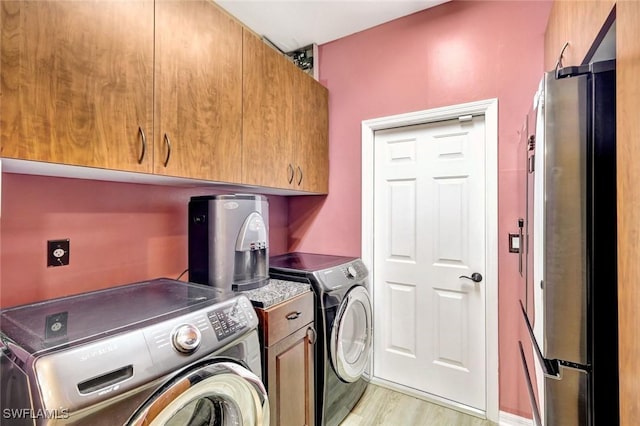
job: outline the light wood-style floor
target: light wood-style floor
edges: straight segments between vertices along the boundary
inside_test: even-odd
[[[373,384],[369,384],[364,394],[352,411],[341,424],[341,426],[371,426],[375,425],[412,426],[494,426],[496,423],[469,415],[460,412]]]

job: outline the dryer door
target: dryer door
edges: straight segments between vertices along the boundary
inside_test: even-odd
[[[340,306],[331,331],[330,349],[331,355],[331,361],[339,378],[347,382],[354,382],[362,376],[368,364],[370,356],[372,343],[372,319],[371,302],[366,288],[362,286],[356,286],[348,292]]]
[[[126,424],[130,426],[155,425],[179,426],[190,425],[224,425],[269,426],[269,407],[267,393],[260,379],[250,371],[239,364],[230,360],[212,359],[196,365],[181,373],[158,389],[134,414]]]

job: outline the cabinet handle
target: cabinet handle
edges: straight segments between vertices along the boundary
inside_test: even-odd
[[[286,315],[287,320],[294,320],[298,318],[301,314],[301,312],[299,311],[295,311]]]
[[[307,336],[309,339],[311,344],[315,344],[317,340],[317,334],[316,330],[312,327],[309,327],[306,332]]]
[[[146,141],[146,137],[142,127],[139,127],[139,133],[142,145],[142,148],[140,156],[137,160],[138,164],[142,164],[146,151],[146,145],[147,145]]]
[[[294,169],[291,163],[288,166],[288,172],[289,176],[288,178],[288,182],[290,185],[293,181],[294,177]]]
[[[171,153],[171,143],[169,138],[167,134],[165,132],[164,137],[165,144],[167,145],[167,155],[164,162],[164,167],[167,167],[168,163],[170,159]]]
[[[303,174],[302,170],[300,166],[297,166],[297,169],[299,173],[299,178],[297,183],[299,187],[303,179]]]

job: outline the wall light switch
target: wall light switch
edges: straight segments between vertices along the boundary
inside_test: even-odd
[[[514,253],[520,253],[520,243],[521,243],[519,234],[515,234],[509,233],[509,252]]]
[[[68,265],[69,264],[70,250],[70,239],[65,239],[63,240],[51,240],[47,241],[47,266],[52,267]]]

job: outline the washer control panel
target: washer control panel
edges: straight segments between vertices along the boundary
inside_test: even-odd
[[[218,309],[208,312],[208,318],[218,339],[221,340],[234,334],[238,331],[246,328],[248,324],[248,318],[245,309],[248,307],[242,306],[242,302],[231,306]]]
[[[147,341],[151,358],[156,366],[164,366],[171,371],[185,363],[192,362],[191,355],[210,353],[223,347],[244,333],[258,326],[258,318],[248,298],[243,295],[236,295],[230,299],[207,308],[198,310],[179,318],[144,329],[145,340]]]

